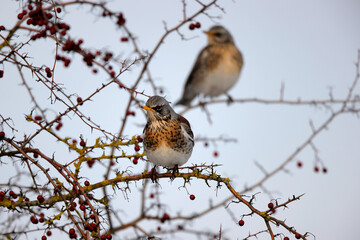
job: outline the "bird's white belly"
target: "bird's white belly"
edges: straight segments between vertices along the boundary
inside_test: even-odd
[[[202,93],[206,96],[214,97],[225,93],[233,87],[239,78],[240,72],[230,73],[225,71],[219,67],[218,68],[211,72],[207,75],[202,83],[202,85],[200,88]]]
[[[166,146],[160,146],[162,147],[158,147],[155,151],[146,151],[146,155],[149,161],[155,164],[155,165],[159,165],[171,168],[175,166],[176,165],[180,166],[186,163],[190,157],[192,152],[191,151],[188,153],[175,151],[170,148]]]

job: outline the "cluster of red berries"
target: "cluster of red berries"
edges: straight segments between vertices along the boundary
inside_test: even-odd
[[[41,239],[42,240],[47,240],[47,237],[52,235],[52,233],[49,229],[46,233],[46,234],[48,236],[45,236],[44,234]]]
[[[301,168],[303,165],[304,164],[300,161],[299,161],[296,163],[297,167]],[[315,165],[314,170],[317,174],[320,170],[321,169],[317,166],[316,167]],[[323,173],[327,173],[327,168],[325,167],[323,167],[322,170]]]
[[[120,40],[122,42],[127,42],[128,41],[128,37],[121,37]]]
[[[77,237],[77,235],[74,228],[70,228],[72,229],[69,229],[69,238],[72,239],[76,239]]]
[[[119,13],[117,17],[117,24],[120,26],[124,25],[126,21],[126,20],[123,15],[123,13]]]
[[[34,117],[34,120],[39,122],[42,121],[43,118],[41,117],[43,116],[37,115]]]
[[[61,118],[60,116],[57,120],[57,126],[56,124],[55,128],[58,132],[63,126],[63,123],[61,122]]]
[[[80,45],[84,42],[81,39],[76,42],[74,40],[68,39],[64,44],[62,48],[63,51],[71,52],[72,51],[77,52],[81,52],[81,48]]]
[[[44,216],[45,217],[44,213],[40,213],[40,217],[38,218],[35,216],[31,216],[30,219],[31,223],[36,224],[40,223],[38,222],[43,223],[45,220]],[[49,237],[51,235],[51,231],[49,236],[48,234]]]
[[[64,62],[64,66],[67,67],[68,67],[71,61],[70,59],[60,55],[56,55],[56,60],[63,61]]]
[[[52,73],[49,67],[46,67],[45,70],[47,77],[50,78],[52,77]]]
[[[189,25],[189,29],[192,30],[194,30],[196,28],[201,28],[201,24],[198,22],[194,23],[192,23]]]
[[[111,240],[112,239],[112,235],[110,234],[103,234],[105,235],[101,235],[100,238],[102,240]]]
[[[93,60],[95,59],[95,55],[89,52],[85,53],[83,56],[83,60],[87,65],[88,66],[90,67],[93,66]]]
[[[18,196],[15,192],[11,190],[10,192],[9,190],[9,196],[13,198],[14,199],[16,199]]]

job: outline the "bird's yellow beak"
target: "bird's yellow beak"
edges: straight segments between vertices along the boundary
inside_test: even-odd
[[[148,111],[153,109],[145,105],[141,107],[146,110]]]

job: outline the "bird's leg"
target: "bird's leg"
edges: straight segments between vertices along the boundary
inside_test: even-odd
[[[179,173],[178,164],[176,164],[172,170],[172,174],[171,178],[172,180],[175,179],[176,175],[175,177],[175,173]]]
[[[227,104],[229,105],[234,102],[231,96],[227,93],[226,94],[227,98],[228,96]]]
[[[151,169],[150,176],[150,177],[153,183],[156,183],[157,181],[157,176],[156,165]]]

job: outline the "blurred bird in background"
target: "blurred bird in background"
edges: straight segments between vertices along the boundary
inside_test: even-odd
[[[210,30],[205,32],[208,36],[208,45],[200,52],[187,80],[185,85],[182,97],[175,105],[182,105],[189,106],[194,98],[199,95],[214,97],[218,96],[222,94],[227,94],[229,102],[233,101],[227,92],[235,85],[239,78],[241,70],[243,66],[243,58],[241,53],[235,45],[233,38],[226,28],[217,25],[210,28]]]

